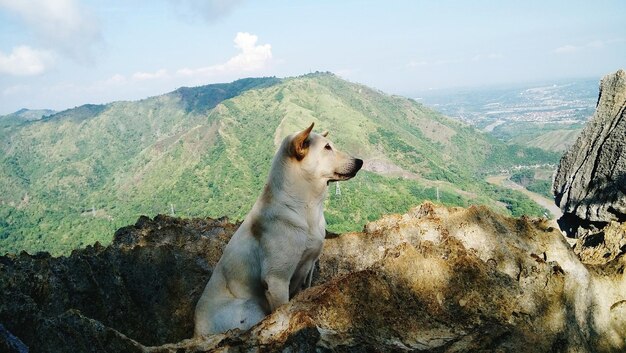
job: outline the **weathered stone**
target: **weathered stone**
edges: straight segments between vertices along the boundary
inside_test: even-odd
[[[555,177],[553,188],[556,203],[564,213],[558,224],[572,237],[579,237],[589,232],[596,233],[611,221],[626,222],[626,71],[620,70],[603,78],[600,85],[600,93],[595,113],[585,127],[575,143],[562,158]]]
[[[247,332],[233,331],[205,338],[192,338],[193,308],[223,247],[237,227],[222,220],[184,220],[160,216],[152,220],[143,218],[134,226],[117,231],[113,245],[76,251],[68,258],[53,258],[44,255],[0,257],[0,322],[35,352],[60,351],[94,352],[115,351],[180,352],[318,352],[415,351],[440,352],[509,351],[540,352],[617,352],[626,350],[626,281],[623,274],[626,261],[622,253],[599,265],[583,265],[557,229],[550,228],[545,220],[516,219],[499,215],[484,207],[448,208],[426,203],[403,215],[392,215],[367,225],[363,233],[349,233],[326,239],[313,287],[300,293]]]
[[[579,257],[583,263],[590,265],[603,265],[611,262],[626,253],[626,223],[618,223],[613,221],[597,232],[590,232],[579,238],[574,246],[574,251]]]
[[[73,252],[71,256],[54,258],[44,253],[31,256],[25,253],[15,256],[0,257],[0,323],[35,351],[59,351],[41,334],[47,321],[58,321],[57,317],[72,309],[85,317],[96,321],[144,344],[155,345],[178,341],[189,337],[193,329],[193,311],[195,303],[221,254],[222,250],[237,226],[220,220],[202,219],[184,220],[158,215],[154,220],[141,218],[137,225],[123,228],[117,231],[112,245],[105,248],[98,244]]]

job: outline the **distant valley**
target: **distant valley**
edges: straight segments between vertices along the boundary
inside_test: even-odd
[[[574,79],[534,84],[514,85],[486,88],[438,90],[423,92],[419,101],[449,116],[466,122],[492,135],[505,142],[511,142],[558,152],[562,152],[573,143],[584,125],[594,112],[598,94],[598,79]]]
[[[504,141],[465,122],[449,118],[415,100],[386,94],[363,85],[347,82],[330,73],[316,73],[292,78],[250,78],[229,83],[179,89],[173,92],[135,102],[115,102],[104,105],[86,105],[60,112],[35,112],[23,119],[25,111],[0,118],[0,253],[43,250],[60,255],[96,242],[109,243],[115,230],[136,220],[139,215],[173,214],[184,217],[227,216],[233,220],[242,219],[262,189],[274,151],[283,137],[315,121],[317,130],[329,130],[331,139],[341,148],[367,160],[363,171],[355,178],[338,186],[331,184],[326,210],[329,231],[341,232],[360,230],[366,222],[379,218],[382,214],[403,212],[426,199],[455,207],[481,203],[506,214],[540,216],[546,211],[522,193],[485,182],[487,176],[522,166],[555,165],[561,153]]]
[[[484,88],[437,90],[424,92],[418,101],[451,117],[465,122],[483,131],[508,144],[516,144],[561,153],[568,149],[576,140],[583,127],[594,112],[598,94],[598,79],[573,79],[533,84],[513,85]],[[551,188],[553,175],[556,169],[556,164],[530,166],[520,165],[508,170],[503,170],[491,180],[508,179],[501,185],[514,188],[524,187],[526,191],[534,193],[533,198],[553,198]]]

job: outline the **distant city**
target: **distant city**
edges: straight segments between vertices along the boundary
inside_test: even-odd
[[[466,122],[486,131],[491,132],[499,125],[506,123],[555,123],[567,125],[584,123],[593,115],[598,95],[599,79],[581,79],[531,85],[504,86],[489,88],[437,90],[423,92],[416,100],[441,112],[446,115]]]

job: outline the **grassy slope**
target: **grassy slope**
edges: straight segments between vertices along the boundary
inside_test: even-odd
[[[549,151],[561,153],[573,144],[585,124],[579,123],[565,124],[551,123],[513,122],[508,122],[498,126],[493,130],[492,134],[501,140],[526,146],[539,148]]]
[[[566,129],[549,131],[538,136],[527,142],[526,145],[539,148],[550,151],[560,152],[564,152],[573,145],[583,128],[579,128],[577,129]]]
[[[327,204],[327,217],[330,229],[337,231],[355,230],[384,213],[401,212],[424,200],[436,198],[435,179],[441,202],[452,205],[487,204],[497,208],[501,201],[511,205],[513,214],[541,214],[542,210],[518,193],[493,187],[481,181],[482,174],[516,163],[555,162],[558,156],[536,150],[505,145],[461,123],[449,119],[410,100],[386,95],[361,85],[349,83],[326,73],[282,80],[271,79],[243,80],[230,84],[178,90],[170,94],[135,102],[123,102],[100,106],[83,106],[5,133],[0,154],[0,251],[45,250],[58,254],[98,241],[108,243],[115,228],[133,222],[139,214],[175,213],[184,216],[224,216],[240,219],[246,214],[262,187],[277,143],[285,136],[314,122],[318,131],[328,129],[339,148],[367,159],[378,159],[403,168],[412,178],[387,177],[364,171],[351,181],[341,184],[341,195],[335,195],[333,186]]]

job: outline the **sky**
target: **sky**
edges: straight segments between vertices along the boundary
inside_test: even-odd
[[[0,0],[0,114],[7,114],[22,108],[62,110],[89,103],[98,104],[121,100],[135,100],[166,93],[180,87],[233,81],[240,78],[268,76],[289,77],[316,71],[330,71],[350,81],[362,83],[388,93],[414,97],[425,90],[459,87],[474,87],[569,78],[599,78],[626,66],[626,0],[588,1],[569,0],[535,1],[450,1],[396,0],[392,1],[178,0]]]

